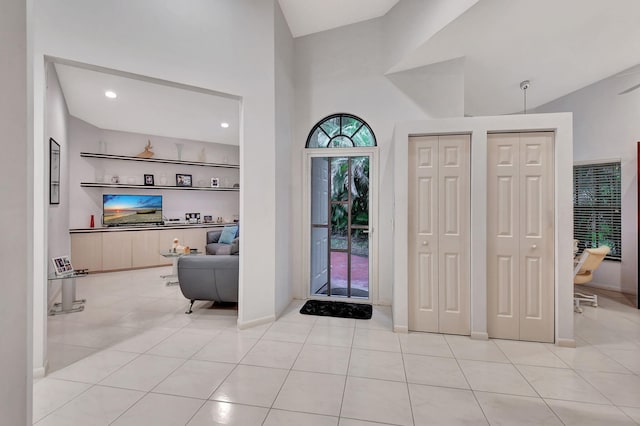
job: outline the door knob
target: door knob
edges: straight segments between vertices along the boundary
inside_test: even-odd
[[[422,244],[424,246],[428,246],[428,241],[423,241]]]
[[[538,245],[535,244],[531,245],[532,250],[533,249],[536,249],[538,247],[536,246]]]

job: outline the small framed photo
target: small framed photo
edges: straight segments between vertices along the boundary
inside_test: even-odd
[[[219,178],[215,177],[211,178],[211,187],[216,188],[220,186],[220,182]]]
[[[188,174],[176,174],[176,186],[181,187],[191,187],[192,185],[192,175]]]
[[[212,223],[213,221],[212,216],[210,215],[205,215],[203,218],[204,223]]]
[[[144,174],[144,185],[147,186],[154,186],[154,175],[150,174]]]
[[[61,256],[52,258],[52,262],[55,270],[55,274],[58,275],[72,274],[74,271],[72,264],[71,264],[69,256]]]

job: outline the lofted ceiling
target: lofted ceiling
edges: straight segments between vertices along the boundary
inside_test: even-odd
[[[222,96],[204,90],[191,90],[142,79],[108,73],[64,64],[56,63],[55,67],[71,115],[102,129],[125,131],[136,133],[234,145],[239,145],[239,100],[230,97]],[[117,98],[111,100],[104,95],[107,90],[115,91]],[[229,128],[221,128],[221,122],[229,123]]]
[[[432,28],[410,28],[416,34],[424,33],[423,42],[407,51],[387,72],[388,78],[432,115],[491,115],[516,113],[523,110],[523,93],[519,86],[522,80],[531,80],[531,86],[527,91],[527,108],[532,109],[640,63],[640,26],[636,23],[640,14],[640,0],[535,0],[481,0],[454,19],[446,17],[447,26],[434,33]],[[237,145],[239,141],[239,100],[210,91],[185,89],[153,80],[56,63],[56,69],[71,114],[100,128]],[[382,16],[395,7],[403,7],[405,0],[278,0],[293,36],[297,37]],[[458,87],[453,95],[464,98],[464,110],[460,111],[440,86],[441,82]],[[104,90],[114,90],[118,95],[117,99],[106,99]],[[442,5],[441,0],[418,0]],[[229,129],[220,128],[221,121],[229,123]]]
[[[294,38],[335,28],[383,16],[396,4],[399,0],[278,0],[280,6]]]
[[[403,90],[411,94],[414,99],[428,99],[430,94],[425,92],[429,86],[424,84],[432,66],[462,59],[464,78],[464,114],[469,115],[493,115],[521,112],[524,107],[523,93],[519,87],[522,80],[531,80],[531,85],[527,92],[527,109],[534,108],[634,66],[640,63],[640,26],[636,23],[640,15],[640,0],[481,0],[433,35],[432,28],[411,28],[415,32],[424,32],[425,42],[410,51],[387,71],[390,79],[403,81]],[[279,0],[294,37],[327,29],[329,23],[346,25],[375,17],[362,15],[370,3],[380,7],[376,13],[385,14],[383,5],[363,0],[332,1],[296,0]],[[433,3],[435,12],[444,4],[438,0],[419,0]],[[387,7],[403,7],[403,2],[412,0],[400,0],[399,4],[393,1],[388,2]],[[287,8],[292,4],[296,5],[295,13]],[[355,6],[347,9],[344,3]],[[341,13],[346,8],[349,12]]]

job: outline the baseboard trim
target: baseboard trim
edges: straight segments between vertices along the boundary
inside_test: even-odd
[[[576,347],[576,343],[575,339],[558,338],[557,340],[556,338],[556,346],[563,347],[574,348]]]
[[[394,325],[393,330],[396,333],[408,334],[408,326],[404,326]]]
[[[37,379],[44,378],[46,374],[46,371],[48,366],[46,365],[42,367],[33,368],[33,379]]]
[[[471,332],[470,337],[471,339],[476,340],[489,340],[489,337],[487,332]]]
[[[264,317],[244,322],[243,322],[239,320],[237,321],[237,325],[238,329],[242,330],[246,329],[265,324],[271,323],[275,321],[275,315],[271,315]]]

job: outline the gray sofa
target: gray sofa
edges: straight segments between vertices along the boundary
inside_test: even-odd
[[[238,302],[239,255],[192,256],[188,255],[178,258],[178,280],[182,294],[191,301],[187,314],[191,314],[193,305],[196,300],[205,300],[217,302]]]
[[[231,244],[223,244],[218,242],[220,238],[222,231],[220,230],[207,231],[206,244],[205,251],[207,255],[222,255],[237,254],[238,252],[239,235],[238,234]]]

